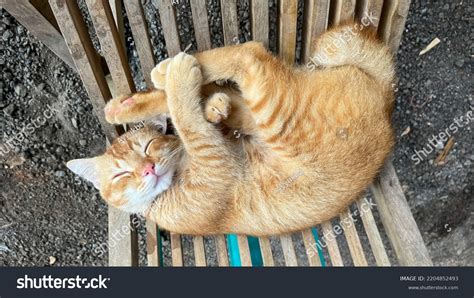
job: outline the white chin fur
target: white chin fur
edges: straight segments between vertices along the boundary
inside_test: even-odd
[[[120,209],[126,212],[131,213],[142,215],[146,212],[156,198],[160,194],[169,188],[172,182],[172,178],[175,171],[170,170],[161,176],[160,176],[158,184],[155,186],[155,178],[151,177],[146,183],[145,188],[141,191],[126,189],[125,195],[128,201],[125,205],[121,206]]]

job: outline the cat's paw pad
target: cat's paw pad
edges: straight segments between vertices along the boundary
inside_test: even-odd
[[[217,124],[228,118],[231,111],[230,99],[227,94],[223,93],[215,93],[207,100],[205,108],[205,113],[206,119],[210,122]]]
[[[112,124],[119,124],[121,123],[120,119],[120,115],[125,111],[135,104],[136,102],[133,96],[120,96],[118,97],[113,99],[108,102],[105,107],[104,110],[106,121]]]
[[[168,67],[172,59],[171,58],[167,58],[159,63],[159,64],[155,66],[151,72],[151,79],[153,84],[156,89],[164,90],[165,89],[166,81],[166,76]]]
[[[202,81],[202,75],[199,64],[197,60],[194,56],[181,52],[173,58],[169,65],[166,80],[166,91],[177,91],[180,89],[188,89],[192,90],[201,85]]]

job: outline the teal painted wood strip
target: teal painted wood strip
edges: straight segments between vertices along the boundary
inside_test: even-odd
[[[316,246],[321,263],[322,268],[323,267],[326,267],[326,263],[323,252],[320,246],[320,243],[318,234],[316,228],[311,228],[312,233],[315,239],[316,245]]]
[[[242,267],[241,263],[239,247],[238,242],[237,235],[233,234],[228,234],[230,235],[226,235],[227,239],[228,246],[228,250],[230,265],[232,267]]]
[[[160,266],[164,267],[163,258],[163,251],[162,240],[160,230],[158,226],[157,227],[157,245],[159,262],[159,266]]]
[[[255,267],[262,267],[263,265],[263,260],[259,242],[258,238],[250,236],[247,237],[251,256],[252,266]]]

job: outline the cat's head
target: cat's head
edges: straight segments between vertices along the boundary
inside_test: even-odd
[[[72,160],[67,163],[67,167],[76,174],[91,182],[100,191],[101,195],[107,203],[126,212],[142,214],[148,209],[156,197],[170,187],[173,177],[178,165],[181,147],[178,137],[165,134],[166,128],[166,119],[160,122],[142,123],[134,127],[130,131],[114,141],[104,154],[96,157]]]

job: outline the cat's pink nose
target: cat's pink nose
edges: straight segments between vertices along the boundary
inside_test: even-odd
[[[142,174],[143,176],[154,175],[155,173],[154,168],[155,170],[155,165],[151,163],[147,164],[146,164],[143,170]]]

